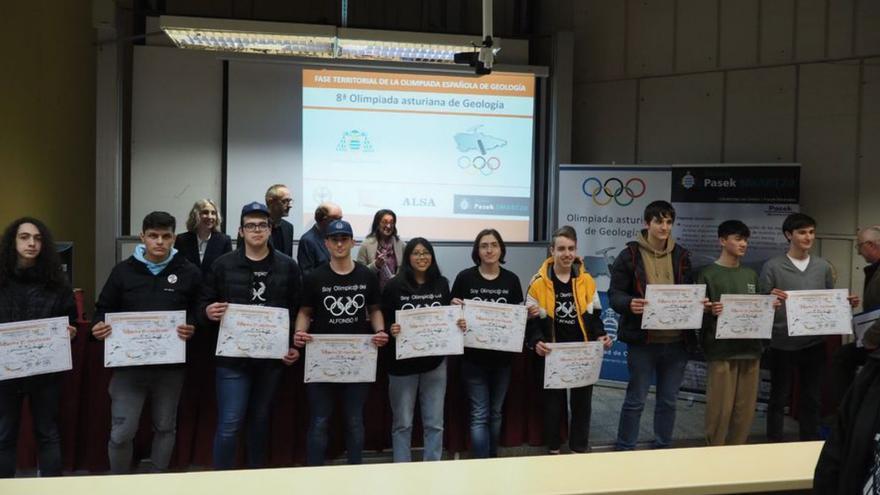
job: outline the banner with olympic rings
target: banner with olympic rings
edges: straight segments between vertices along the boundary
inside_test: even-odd
[[[798,211],[800,166],[796,164],[739,165],[723,164],[655,166],[565,165],[560,166],[557,226],[570,225],[579,233],[578,249],[588,271],[596,280],[603,308],[602,317],[608,334],[616,339],[618,315],[610,307],[607,296],[610,279],[610,266],[621,250],[645,228],[643,213],[645,206],[658,199],[672,202],[677,212],[673,235],[677,242],[690,250],[695,268],[713,262],[718,256],[717,227],[723,220],[740,219],[753,231],[744,264],[758,271],[765,260],[785,251],[786,242],[780,228],[783,218],[790,213]],[[617,341],[604,357],[601,379],[627,382],[626,345]],[[705,363],[695,359],[689,363],[683,390],[701,393],[705,391]]]

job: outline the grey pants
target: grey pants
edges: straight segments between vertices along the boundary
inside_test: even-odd
[[[133,441],[138,429],[141,413],[145,400],[149,397],[151,404],[153,434],[151,460],[156,470],[161,471],[167,470],[175,441],[176,431],[177,409],[186,370],[182,367],[169,368],[145,366],[119,369],[114,371],[109,388],[111,400],[111,429],[108,452],[112,474],[123,474],[130,471],[133,452]]]

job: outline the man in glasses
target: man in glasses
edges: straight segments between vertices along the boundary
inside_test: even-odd
[[[274,184],[267,189],[265,196],[266,204],[269,210],[272,227],[270,240],[270,244],[275,249],[282,252],[292,258],[293,239],[294,231],[293,225],[283,218],[289,216],[289,212],[293,205],[293,198],[288,188],[283,184]]]
[[[200,315],[208,320],[205,324],[215,324],[221,320],[229,303],[286,308],[292,322],[297,313],[301,286],[299,267],[296,262],[281,252],[269,247],[271,224],[269,208],[258,202],[252,202],[242,207],[239,234],[243,241],[237,250],[218,258],[206,280],[203,290]],[[234,467],[237,435],[243,424],[247,423],[246,454],[248,468],[266,467],[267,462],[269,423],[272,400],[281,377],[283,365],[291,366],[299,357],[299,352],[292,347],[282,359],[267,359],[224,357],[216,356],[217,424],[214,440],[213,461],[215,469],[228,469]]]

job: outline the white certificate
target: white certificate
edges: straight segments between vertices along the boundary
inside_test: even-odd
[[[847,289],[830,289],[828,290],[799,290],[785,291],[788,296],[785,302],[786,306],[788,332],[788,336],[843,335],[852,333],[852,314]]]
[[[313,334],[311,341],[307,343],[305,351],[304,378],[304,383],[325,382],[349,383],[356,382],[372,382],[376,381],[377,348],[371,341],[372,335],[351,334]]]
[[[72,364],[70,337],[67,328],[69,321],[67,317],[50,318],[0,324],[0,381],[29,376],[71,370]]]
[[[859,313],[861,314],[854,315],[852,320],[853,330],[857,340],[857,347],[863,347],[863,339],[866,331],[880,319],[880,309],[874,311]]]
[[[565,343],[548,343],[544,344],[552,351],[545,357],[544,380],[544,389],[564,389],[588,386],[598,382],[604,351],[602,343],[596,342],[567,342]]]
[[[281,358],[286,355],[290,347],[289,336],[290,328],[289,311],[285,308],[251,305],[229,304],[220,324],[216,352],[216,356],[233,357],[266,358]]]
[[[775,310],[773,303],[777,297],[770,295],[745,295],[721,294],[720,301],[723,306],[723,310],[717,321],[716,332],[716,339],[771,339]]]
[[[467,323],[467,330],[464,335],[464,347],[476,348],[518,353],[522,351],[527,315],[527,308],[523,305],[518,305],[466,299],[464,303],[464,318]]]
[[[461,317],[462,311],[459,306],[438,306],[434,307],[425,307],[407,310],[397,310],[395,314],[395,320],[401,326],[400,332],[395,339],[396,343],[396,360],[418,357],[429,356],[463,354],[464,340],[462,331],[457,327],[457,322]]]
[[[646,288],[645,298],[648,302],[645,306],[641,325],[641,329],[662,330],[672,330],[697,329],[701,327],[704,308],[702,301],[705,297],[706,285],[672,285],[650,284]]]
[[[186,311],[175,311],[128,312],[106,313],[104,321],[112,327],[112,332],[104,341],[104,367],[112,367],[180,363],[185,363],[186,342],[178,337],[177,326],[186,324]]]

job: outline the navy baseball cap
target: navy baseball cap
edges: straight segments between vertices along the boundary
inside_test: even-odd
[[[243,206],[241,212],[241,218],[243,219],[245,215],[254,214],[263,214],[268,217],[270,216],[269,209],[265,204],[261,203],[254,201],[256,202],[249,203]]]
[[[353,238],[353,231],[351,225],[347,222],[343,220],[333,220],[327,227],[325,233],[325,237],[328,237],[338,235],[347,235]]]

